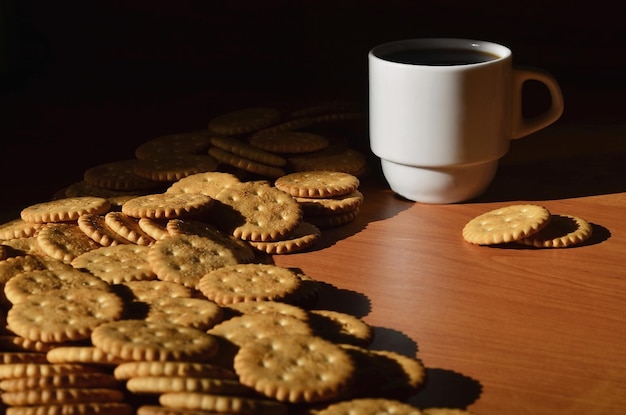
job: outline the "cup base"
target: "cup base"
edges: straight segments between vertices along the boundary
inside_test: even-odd
[[[413,201],[430,204],[448,204],[466,201],[478,196],[484,192],[493,180],[498,166],[498,160],[477,164],[457,166],[442,168],[427,168],[404,165],[381,159],[381,165],[384,176],[393,191],[400,196]]]

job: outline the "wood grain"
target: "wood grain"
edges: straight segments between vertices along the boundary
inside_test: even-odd
[[[410,202],[394,196],[381,179],[369,178],[363,187],[366,202],[356,221],[341,228],[323,231],[325,245],[317,251],[274,257],[279,265],[299,267],[310,276],[328,283],[322,292],[320,306],[338,309],[360,315],[377,329],[374,347],[388,348],[421,358],[429,370],[429,384],[411,401],[420,406],[446,406],[465,407],[479,414],[604,414],[623,413],[626,409],[626,283],[624,256],[626,252],[626,196],[622,175],[613,175],[613,191],[600,191],[607,183],[582,182],[559,197],[515,199],[515,194],[546,194],[554,184],[541,176],[554,169],[549,164],[533,165],[530,157],[525,161],[536,169],[532,171],[509,172],[495,181],[514,181],[519,187],[506,190],[502,183],[496,183],[480,200],[454,205],[428,205]],[[528,201],[546,206],[552,213],[581,215],[593,224],[594,234],[588,242],[578,247],[563,249],[538,249],[512,245],[492,247],[475,246],[465,242],[461,235],[462,226],[474,216],[500,206]],[[620,163],[615,164],[615,153],[596,165],[595,174],[622,168],[625,159],[622,151]],[[569,155],[565,176],[577,168],[578,155]]]

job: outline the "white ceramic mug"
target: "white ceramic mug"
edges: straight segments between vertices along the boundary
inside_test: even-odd
[[[563,97],[557,81],[547,73],[533,69],[513,68],[511,51],[503,45],[479,40],[435,38],[403,40],[380,45],[369,51],[369,103],[370,145],[374,154],[380,158],[383,173],[392,190],[399,195],[411,200],[426,203],[454,203],[469,200],[483,193],[494,178],[499,160],[509,149],[510,140],[523,137],[549,125],[558,119],[563,111]],[[551,105],[543,114],[529,119],[522,116],[522,89],[524,82],[532,79],[546,85],[551,97]]]

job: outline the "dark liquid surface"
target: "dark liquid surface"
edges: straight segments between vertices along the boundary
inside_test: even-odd
[[[386,60],[401,63],[419,65],[443,66],[462,65],[480,63],[494,60],[499,58],[499,56],[485,52],[476,50],[458,49],[411,49],[393,52],[383,55],[382,58]]]

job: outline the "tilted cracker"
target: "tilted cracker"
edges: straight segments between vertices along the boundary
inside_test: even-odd
[[[296,172],[309,171],[325,170],[345,172],[360,177],[367,171],[367,157],[361,152],[352,148],[338,146],[340,147],[332,147],[316,152],[298,155],[293,155],[288,158],[288,164],[291,170]]]
[[[583,218],[577,216],[567,215],[552,215],[549,224],[538,232],[528,237],[515,242],[524,245],[542,248],[562,248],[569,247],[580,244],[590,238],[592,234],[592,226]]]
[[[241,181],[238,177],[231,173],[215,171],[216,172],[207,172],[194,174],[181,179],[173,183],[167,188],[166,192],[179,193],[200,193],[214,198],[221,190],[231,185],[240,183]]]
[[[91,185],[83,180],[81,181],[75,182],[67,186],[64,191],[64,197],[70,198],[75,197],[89,196],[105,198],[111,203],[111,210],[117,210],[123,201],[127,200],[127,199],[151,192],[162,187],[162,183],[158,183],[158,186],[152,187],[146,189],[126,190],[112,189],[108,189]]]
[[[105,402],[121,402],[124,398],[124,393],[121,389],[105,388],[53,388],[51,389],[41,389],[37,390],[33,389],[24,391],[4,392],[0,395],[0,399],[6,404],[10,406],[29,406],[59,404],[63,404]]]
[[[200,330],[171,323],[161,322],[148,322],[140,320],[122,320],[102,324],[92,331],[91,340],[94,346],[108,353],[124,359],[156,361],[174,360],[185,361],[208,361],[217,351],[218,344],[215,337]]]
[[[205,377],[206,378],[194,377],[160,376],[145,376],[143,377],[133,377],[126,382],[126,388],[131,392],[137,394],[158,394],[176,392],[191,392],[211,394],[221,394],[239,396],[249,396],[253,394],[250,388],[233,379],[224,379]]]
[[[297,290],[301,281],[293,270],[270,264],[254,264],[245,264],[227,265],[208,272],[200,278],[197,287],[208,299],[222,305],[246,301],[278,300],[286,297]]]
[[[9,246],[2,244],[0,244],[0,261],[2,261],[6,259],[11,256],[11,249]]]
[[[208,124],[208,130],[213,133],[224,135],[237,135],[249,133],[271,126],[279,122],[281,118],[281,114],[279,110],[271,107],[249,107],[217,115],[210,120]]]
[[[229,265],[234,265],[238,263],[237,256],[230,247],[208,238],[196,235],[176,235],[169,238],[155,242],[148,254],[148,259],[158,278],[165,281],[175,282],[194,289],[202,276],[211,271]]]
[[[6,415],[98,415],[108,414],[121,415],[131,415],[135,414],[135,410],[133,406],[127,403],[121,402],[80,402],[78,403],[66,403],[24,406],[13,406],[7,408]]]
[[[237,154],[229,152],[217,147],[213,147],[209,149],[209,154],[221,163],[231,166],[244,171],[265,177],[277,178],[287,173],[282,167],[278,167],[268,164],[263,163],[243,157]]]
[[[157,159],[152,159],[138,160],[134,170],[136,174],[142,177],[169,185],[173,182],[187,176],[198,173],[217,170],[218,162],[212,157],[208,155],[189,155],[183,154]]]
[[[37,232],[43,225],[42,223],[38,223],[27,221],[20,218],[17,218],[4,223],[0,224],[0,241],[35,236]]]
[[[247,242],[255,249],[270,255],[278,255],[291,254],[305,250],[315,245],[322,235],[318,227],[310,223],[302,221],[290,234],[277,241],[267,241],[263,242],[251,241]]]
[[[214,199],[208,196],[197,193],[159,193],[140,196],[129,200],[122,205],[122,213],[135,218],[167,219],[180,218],[197,217],[207,212],[213,204]]]
[[[211,139],[211,143],[216,147],[229,153],[239,156],[243,158],[263,164],[278,167],[283,167],[287,164],[287,160],[281,156],[249,144],[249,143],[233,137],[223,136],[225,137],[216,136]]]
[[[29,377],[43,377],[77,373],[87,373],[100,372],[100,369],[88,365],[76,364],[63,364],[41,363],[16,363],[14,364],[8,364],[0,365],[0,379],[11,379]]]
[[[71,265],[76,268],[86,270],[101,279],[110,284],[118,284],[122,282],[128,281],[149,280],[156,279],[156,274],[152,268],[147,258],[149,247],[141,245],[128,244],[97,248],[88,252],[81,254],[72,260]]]
[[[308,312],[303,308],[290,304],[278,301],[269,301],[247,301],[230,304],[224,308],[232,315],[255,314],[274,314],[292,316],[304,321],[308,321]]]
[[[159,240],[164,239],[171,236],[167,229],[167,223],[170,219],[154,219],[143,217],[138,220],[138,224],[139,228],[143,230],[147,234],[155,240]]]
[[[156,137],[142,143],[135,148],[135,157],[140,160],[168,158],[174,155],[197,154],[205,154],[210,146],[210,138],[209,131],[198,131],[170,134]]]
[[[311,116],[315,116],[338,113],[351,113],[356,112],[360,109],[358,103],[348,101],[336,100],[326,101],[312,103],[300,108],[293,110],[289,115],[294,118]]]
[[[79,229],[98,244],[102,246],[109,246],[121,244],[129,244],[131,242],[120,235],[109,227],[106,223],[103,215],[83,214],[78,218],[77,223]]]
[[[47,269],[46,262],[40,256],[34,255],[25,255],[23,256],[19,256],[7,258],[6,260],[0,261],[0,285],[3,285],[16,275],[22,272]],[[65,268],[67,265],[57,260],[55,260],[64,265],[58,267]]]
[[[84,183],[99,189],[131,191],[158,189],[163,184],[159,181],[137,175],[135,171],[139,161],[134,158],[129,160],[122,160],[109,162],[91,167],[84,171],[83,176]]]
[[[85,196],[83,197],[67,198],[38,203],[24,208],[20,213],[20,217],[25,221],[39,223],[76,221],[80,215],[89,213],[92,214],[103,214],[109,211],[111,205],[107,199],[98,197]]]
[[[363,194],[358,190],[354,190],[353,192],[343,195],[333,197],[325,198],[296,197],[296,200],[302,208],[305,217],[314,216],[318,216],[338,214],[346,212],[351,212],[361,207],[364,200]]]
[[[288,254],[302,251],[314,246],[317,241],[321,238],[321,231],[314,225],[305,221],[301,221],[297,228],[290,233],[290,234],[279,240],[273,241],[249,241],[248,244],[259,251],[272,255],[277,254],[277,255]]]
[[[0,389],[6,391],[16,391],[32,389],[39,389],[62,388],[72,387],[89,388],[93,387],[108,388],[120,388],[120,382],[112,375],[108,373],[90,372],[85,373],[76,373],[58,374],[46,376],[30,376],[6,379],[0,380]]]
[[[63,343],[44,342],[37,340],[32,340],[13,334],[4,334],[0,336],[0,349],[5,351],[14,352],[23,352],[44,353],[53,348],[65,344]]]
[[[148,246],[154,243],[155,239],[145,232],[138,224],[138,219],[121,212],[115,211],[105,214],[105,222],[112,230],[116,232],[124,238],[136,244],[141,245]]]
[[[549,210],[542,206],[531,204],[516,204],[494,209],[484,213],[474,218],[467,222],[462,231],[463,238],[470,243],[480,245],[487,245],[505,243],[516,241],[527,237],[539,231],[543,228],[548,225],[551,217]]]
[[[46,353],[47,360],[51,363],[72,363],[98,365],[116,365],[125,362],[126,360],[120,358],[106,353],[100,349],[90,346],[62,346],[53,348]]]
[[[2,351],[0,354],[0,364],[23,363],[49,363],[46,359],[46,355],[44,353],[32,352],[22,352]],[[5,390],[5,389],[0,386],[0,390]]]
[[[68,263],[78,256],[91,250],[101,247],[100,245],[88,236],[74,223],[48,223],[41,228],[37,236],[37,242],[42,251],[52,258]]]
[[[56,343],[62,342],[89,339],[92,330],[100,324],[116,320],[122,316],[124,306],[120,297],[110,292],[88,288],[67,290],[54,290],[44,293],[31,295],[23,301],[13,305],[7,314],[7,325],[16,334],[29,340]],[[55,310],[54,314],[47,311]]]
[[[274,184],[277,188],[295,197],[324,198],[346,195],[356,190],[360,183],[359,179],[355,176],[351,174],[343,172],[320,170],[315,171],[297,172],[288,174],[277,179]]]
[[[295,229],[298,225],[302,217],[301,208],[292,196],[264,182],[246,182],[223,190],[215,197],[221,204],[216,205],[216,214],[219,218],[221,226],[231,230],[233,235],[244,240],[263,241],[280,239]]]
[[[136,377],[158,377],[162,376],[173,377],[199,377],[201,378],[208,377],[228,379],[236,379],[235,373],[230,369],[212,364],[199,362],[171,361],[129,361],[118,365],[113,372],[114,377],[119,380],[127,380]]]
[[[287,406],[282,403],[273,400],[226,395],[189,392],[170,392],[159,395],[159,402],[163,407],[176,409],[191,410],[197,410],[221,413],[235,414],[260,415],[287,415]]]
[[[36,236],[31,236],[27,237],[13,239],[2,241],[2,245],[7,253],[7,259],[11,259],[12,257],[29,255],[32,256],[49,257],[40,247]]]
[[[66,290],[78,288],[86,288],[105,291],[109,291],[109,285],[101,279],[89,273],[71,268],[70,269],[48,270],[50,269],[26,271],[16,275],[5,284],[4,290],[7,300],[14,304],[27,300],[31,295],[48,293],[49,291],[62,289]]]
[[[249,140],[250,145],[254,147],[268,152],[277,153],[282,153],[295,154],[313,152],[326,148],[329,144],[329,140],[321,135],[309,132],[297,131],[276,131],[278,132],[255,135],[251,136]],[[283,165],[286,165],[286,159]]]
[[[268,397],[279,401],[295,403],[324,401],[338,398],[349,388],[355,370],[354,365],[348,354],[337,345],[318,337],[291,334],[270,337],[247,343],[240,348],[234,360],[234,368],[242,383],[253,388],[258,392]],[[310,376],[313,372],[317,376]]]

